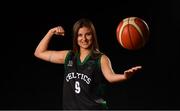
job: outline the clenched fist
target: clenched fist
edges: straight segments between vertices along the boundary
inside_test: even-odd
[[[51,33],[56,35],[60,35],[64,36],[65,32],[62,26],[59,26],[55,27],[51,29],[50,30]]]

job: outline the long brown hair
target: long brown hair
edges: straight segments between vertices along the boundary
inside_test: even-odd
[[[89,28],[91,31],[93,39],[91,47],[91,50],[95,51],[99,51],[99,46],[98,45],[96,31],[94,26],[91,20],[84,18],[83,18],[79,20],[74,24],[73,29],[73,52],[76,52],[80,50],[78,49],[80,49],[78,44],[77,43],[78,32],[80,28],[85,27]]]

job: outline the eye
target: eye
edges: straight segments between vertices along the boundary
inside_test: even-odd
[[[86,37],[90,37],[88,38],[92,37],[92,33],[86,33]]]
[[[90,32],[85,35],[90,36],[92,35],[92,34]]]
[[[78,37],[82,37],[82,34],[78,34]]]

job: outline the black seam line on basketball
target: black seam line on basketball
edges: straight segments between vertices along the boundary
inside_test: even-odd
[[[128,25],[128,31],[130,40],[131,45],[130,45],[133,50],[135,48],[131,38],[131,35],[129,27],[130,25]],[[128,18],[128,24],[129,24],[129,19],[131,18]]]

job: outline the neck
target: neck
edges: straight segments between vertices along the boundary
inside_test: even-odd
[[[80,56],[85,55],[86,56],[87,55],[92,51],[89,49],[80,49]]]

